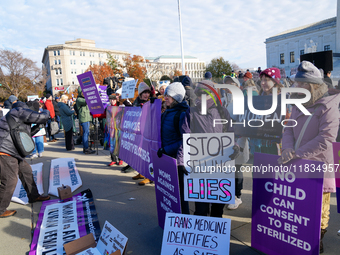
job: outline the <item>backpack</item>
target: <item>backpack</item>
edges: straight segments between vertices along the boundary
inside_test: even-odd
[[[6,114],[6,119],[10,129],[10,134],[13,141],[14,145],[17,150],[19,154],[23,158],[32,153],[35,147],[35,144],[31,136],[31,132],[28,131],[22,123],[20,123],[16,122],[14,118],[9,114]]]
[[[50,135],[54,135],[59,133],[59,126],[57,122],[52,121],[50,124],[50,128],[49,132],[50,130]]]

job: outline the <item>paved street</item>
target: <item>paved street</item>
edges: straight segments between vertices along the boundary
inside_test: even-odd
[[[82,153],[82,146],[77,144],[75,152],[66,152],[64,143],[63,134],[58,134],[59,141],[46,145],[43,157],[32,160],[28,159],[29,164],[44,162],[43,173],[45,194],[47,194],[50,163],[51,159],[59,158],[74,157],[84,185],[73,194],[89,188],[92,192],[95,199],[95,205],[101,227],[108,221],[129,238],[127,249],[127,254],[138,255],[156,255],[160,254],[163,230],[158,226],[154,184],[141,187],[131,178],[136,172],[121,173],[120,168],[106,166],[110,161],[109,152],[100,148],[98,154],[86,155]],[[9,209],[17,209],[17,214],[12,217],[1,219],[0,230],[1,234],[0,243],[0,255],[28,254],[31,241],[31,205],[22,205],[15,203],[11,203]],[[251,248],[251,218],[252,186],[251,174],[246,173],[242,198],[243,204],[236,210],[232,211],[225,209],[224,217],[231,218],[232,224],[230,254],[243,254],[248,255],[262,254]],[[340,228],[340,217],[336,210],[336,204],[335,193],[331,199],[331,214],[330,225],[324,239],[325,254],[339,254],[339,244],[340,236],[337,236],[337,232]],[[34,226],[37,221],[41,203],[35,203],[33,206]],[[191,209],[193,214],[193,203]]]

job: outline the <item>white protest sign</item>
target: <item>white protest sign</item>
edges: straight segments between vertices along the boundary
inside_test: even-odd
[[[102,255],[103,253],[100,252],[96,249],[98,248],[91,248],[87,249],[81,252],[76,254],[77,255]],[[109,254],[107,253],[106,253],[105,254]]]
[[[164,228],[162,246],[161,255],[178,254],[195,254],[204,255],[208,254],[215,255],[224,255],[229,254],[230,242],[231,219],[225,218],[208,217],[182,214],[167,213]]]
[[[80,238],[79,233],[77,219],[77,212],[76,201],[70,201],[65,203],[58,203],[46,206],[44,213],[39,235],[36,255],[49,254],[64,254],[63,249],[63,244]]]
[[[79,175],[74,158],[61,158],[52,160],[51,161],[50,175],[49,184],[49,189],[48,193],[55,196],[58,196],[58,192],[57,188],[62,186],[63,185],[67,185],[71,187],[72,192],[79,188],[81,185],[82,187],[82,181]]]
[[[29,201],[27,194],[19,178],[15,189],[15,190],[11,199],[11,201],[16,202],[22,204],[27,204]],[[42,169],[43,163],[40,163],[32,165],[31,164],[33,176],[35,183],[36,183],[39,194],[43,194],[44,193],[43,186]]]
[[[96,248],[90,248],[77,254],[78,255],[85,255],[94,254],[92,255],[111,254],[119,249],[122,255],[123,254],[128,238],[125,236],[107,221],[106,221],[102,231],[97,245]]]
[[[39,99],[39,96],[37,95],[29,95],[31,96],[27,96],[27,101],[34,101],[35,99]]]
[[[138,80],[135,81],[134,79],[122,83],[122,92],[121,97],[122,99],[129,98],[133,98],[134,96],[135,88],[138,81]]]
[[[184,197],[185,201],[192,201],[214,203],[234,203],[235,199],[235,173],[236,169],[235,164],[235,160],[232,160],[228,157],[233,153],[234,137],[234,133],[193,133],[189,134],[183,134],[184,165],[189,174],[184,177]]]
[[[11,109],[7,109],[3,108],[2,110],[3,114],[4,117],[10,110]]]

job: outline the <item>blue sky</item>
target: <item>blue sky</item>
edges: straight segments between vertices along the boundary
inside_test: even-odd
[[[22,52],[24,56],[33,60],[40,66],[44,48],[49,45],[62,44],[66,41],[81,38],[95,40],[97,48],[103,48],[127,51],[133,54],[152,57],[163,55],[180,55],[180,44],[178,10],[178,0],[91,0],[57,0],[0,0],[0,48],[14,50]],[[184,50],[185,55],[195,56],[207,63],[213,58],[222,56],[226,60],[236,64],[243,68],[248,68],[260,66],[266,67],[265,39],[283,31],[336,16],[337,0],[285,0],[281,1],[255,0],[242,0],[236,1],[224,0],[181,0],[181,8],[183,32]]]

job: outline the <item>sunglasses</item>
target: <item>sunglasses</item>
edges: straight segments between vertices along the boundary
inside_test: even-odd
[[[165,85],[171,82],[168,80],[162,80],[164,81],[159,81],[160,86],[161,85]]]

